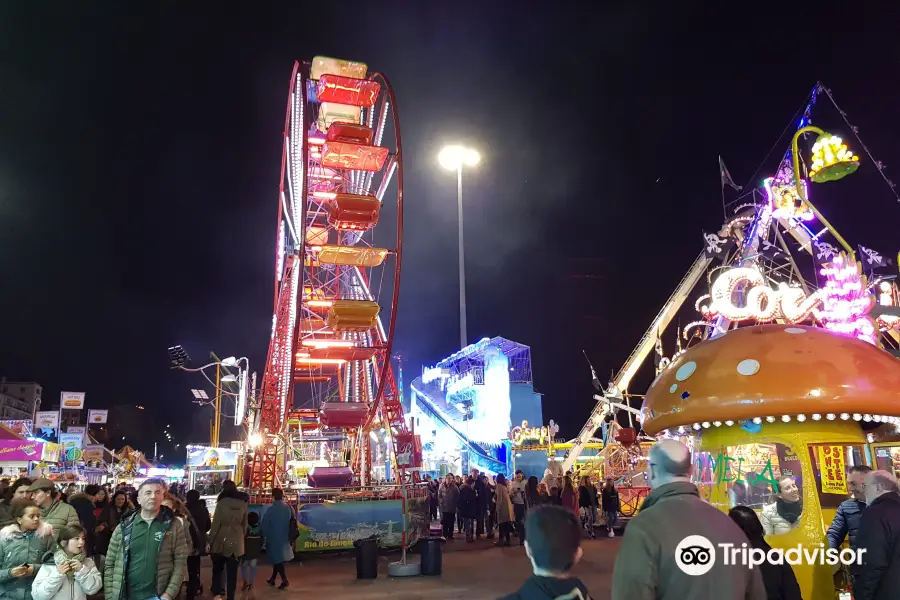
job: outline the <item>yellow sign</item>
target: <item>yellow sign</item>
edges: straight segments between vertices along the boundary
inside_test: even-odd
[[[847,484],[845,474],[845,464],[842,446],[833,446],[830,445],[818,447],[818,460],[821,477],[822,493],[847,495]]]
[[[528,420],[523,420],[521,426],[514,427],[511,431],[509,437],[515,446],[519,446],[525,441],[536,441],[541,444],[552,440],[558,429],[551,420],[550,426],[534,427],[529,427]]]

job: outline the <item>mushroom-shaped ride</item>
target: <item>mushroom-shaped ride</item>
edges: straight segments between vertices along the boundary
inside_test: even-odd
[[[658,376],[647,393],[642,410],[643,430],[649,434],[694,435],[694,479],[705,499],[725,512],[739,503],[757,510],[772,548],[828,548],[825,533],[842,501],[848,499],[847,468],[872,462],[861,425],[865,422],[900,423],[900,361],[870,343],[815,327],[771,324],[737,329],[688,349]],[[833,567],[823,561],[815,565],[793,565],[805,599],[834,598]]]

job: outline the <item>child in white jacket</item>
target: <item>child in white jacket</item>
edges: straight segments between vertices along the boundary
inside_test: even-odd
[[[85,558],[85,530],[79,525],[72,525],[63,528],[59,534],[58,545],[53,554],[53,564],[46,564],[39,571],[32,585],[32,600],[85,600],[88,595],[96,594],[102,586],[102,577],[91,558]]]

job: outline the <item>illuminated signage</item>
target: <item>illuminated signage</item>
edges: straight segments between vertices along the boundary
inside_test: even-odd
[[[558,431],[558,427],[551,419],[549,426],[535,427],[529,427],[528,420],[523,420],[521,426],[516,426],[511,430],[509,438],[513,443],[513,445],[519,446],[526,441],[536,441],[541,444],[547,442],[552,441]]]
[[[818,318],[819,310],[823,303],[824,295],[823,291],[815,291],[807,296],[800,287],[790,287],[784,283],[779,283],[776,289],[769,287],[763,275],[755,268],[738,267],[726,271],[716,279],[711,288],[711,303],[707,306],[699,309],[708,316],[722,316],[733,322],[752,320],[763,322],[781,320],[790,323],[798,323],[813,317]],[[744,299],[742,304],[735,302],[735,292],[740,288]]]

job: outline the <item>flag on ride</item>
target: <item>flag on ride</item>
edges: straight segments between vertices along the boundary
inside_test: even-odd
[[[779,263],[786,263],[788,260],[788,255],[779,247],[765,239],[759,241],[760,243],[758,249],[760,255],[766,259]]]
[[[815,239],[812,239],[812,253],[816,265],[820,267],[826,264],[832,263],[834,259],[840,252],[839,248],[836,247],[830,243]]]
[[[719,156],[720,177],[722,189],[727,185],[736,191],[742,191],[742,186],[737,185],[734,181],[725,165],[723,160],[721,156]]]
[[[719,258],[724,260],[735,245],[734,239],[730,237],[723,238],[715,234],[703,233],[705,245],[704,252],[707,258]]]
[[[886,258],[876,251],[870,248],[859,245],[858,247],[861,257],[861,261],[866,272],[870,273],[878,268],[884,268],[890,265],[892,261]]]

